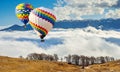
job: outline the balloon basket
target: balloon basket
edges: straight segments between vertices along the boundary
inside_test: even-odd
[[[26,28],[26,25],[22,26],[25,28]]]
[[[41,42],[44,42],[46,40],[42,39],[41,38]]]

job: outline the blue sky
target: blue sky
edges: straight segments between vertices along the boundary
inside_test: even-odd
[[[32,4],[34,8],[43,6],[44,7],[51,8],[52,9],[54,5],[55,2],[56,4],[56,0],[0,0],[0,8],[1,6],[0,13],[1,18],[0,21],[0,26],[3,25],[19,24],[21,24],[21,23],[17,18],[15,14],[15,9],[18,4],[23,3],[28,3]]]
[[[9,25],[17,24],[22,25],[24,24],[19,20],[18,19],[15,14],[15,9],[18,4],[23,3],[28,3],[32,4],[34,8],[41,7],[41,6],[46,7],[52,9],[56,16],[58,21],[61,20],[77,20],[94,19],[100,19],[113,18],[115,19],[120,18],[120,0],[0,0],[0,8],[1,6],[0,13],[1,18],[0,21],[0,26]]]

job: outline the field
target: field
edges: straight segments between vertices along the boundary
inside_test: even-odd
[[[82,67],[80,66],[70,65],[66,63],[62,62],[54,62],[39,60],[29,60],[17,58],[13,58],[2,56],[0,56],[0,72],[120,72],[120,62],[119,60],[114,62],[111,62],[103,64],[101,64],[91,65],[87,67],[86,66],[84,70],[80,68]]]

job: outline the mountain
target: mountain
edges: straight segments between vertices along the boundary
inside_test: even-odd
[[[98,29],[98,28],[107,29],[120,29],[120,19],[103,19],[99,20],[77,20],[71,21],[73,20],[70,21],[66,20],[57,22],[55,25],[55,28],[83,28],[89,26],[90,26],[94,27]]]
[[[16,24],[7,28],[1,29],[0,31],[23,31],[32,30],[32,27],[29,25],[27,25],[25,29],[23,26],[20,26]]]
[[[110,29],[120,29],[120,19],[113,19],[109,18],[109,19],[93,20],[67,20],[59,21],[54,24],[54,28],[66,28],[64,29],[71,28],[83,28],[88,26],[92,26],[98,29],[100,28],[103,29],[107,30]],[[0,30],[1,31],[12,31],[16,30],[19,31],[23,31],[32,30],[32,28],[28,23],[27,28],[22,27],[24,26],[14,25],[13,26]]]

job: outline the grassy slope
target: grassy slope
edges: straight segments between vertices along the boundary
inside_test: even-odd
[[[43,61],[34,61],[30,60],[32,61],[28,60],[14,58],[4,57],[0,57],[0,72],[64,72],[62,71],[66,72],[70,72],[74,71],[79,72],[80,70],[79,71],[79,66],[69,65],[66,63],[55,62]]]
[[[21,59],[16,58],[12,58],[0,56],[0,72],[120,72],[120,61],[106,63],[104,64],[98,64],[89,66],[85,68],[85,71],[82,70],[80,66],[70,65],[66,63],[57,62],[41,61],[36,61]]]
[[[103,64],[100,64],[92,65],[88,67],[86,67],[86,71],[89,72],[120,72],[120,60],[116,61],[114,61]]]

